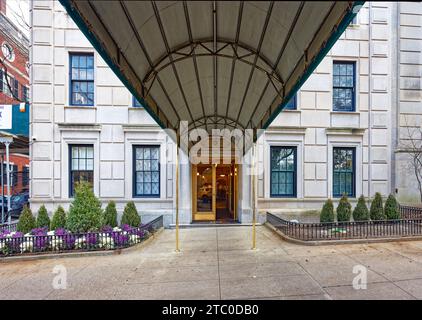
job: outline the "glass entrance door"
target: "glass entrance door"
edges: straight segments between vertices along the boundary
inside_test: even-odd
[[[192,217],[194,221],[209,221],[232,222],[237,220],[236,214],[237,194],[237,166],[233,164],[229,165],[225,164],[199,164],[197,165],[192,165]]]
[[[211,220],[215,220],[215,214],[216,196],[215,191],[216,185],[215,176],[216,174],[215,165],[209,164],[211,165],[201,165],[193,166],[193,195],[194,199],[193,204],[193,213],[194,211],[193,219],[198,221],[203,220],[207,221]]]
[[[231,165],[217,165],[216,170],[216,219],[220,221],[228,221],[233,220],[232,213],[230,209],[231,193],[231,181],[230,177],[231,171]]]

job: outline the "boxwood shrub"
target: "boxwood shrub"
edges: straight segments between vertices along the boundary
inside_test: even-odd
[[[25,205],[21,213],[17,226],[17,230],[18,232],[22,232],[24,234],[28,233],[33,229],[36,227],[36,220],[33,215],[31,209],[27,206]]]
[[[331,199],[328,199],[323,206],[322,210],[320,214],[320,222],[324,223],[329,222],[334,222],[334,208],[333,203]]]
[[[129,201],[125,206],[121,221],[121,225],[129,225],[133,227],[137,227],[140,225],[141,221],[140,217],[138,213],[135,205],[133,201]]]
[[[96,231],[100,229],[102,224],[102,212],[100,200],[95,196],[90,184],[86,182],[81,182],[76,184],[75,189],[75,197],[71,204],[68,216],[66,222],[66,228],[73,233],[93,231]]]
[[[107,205],[104,211],[103,218],[103,226],[108,226],[115,227],[118,225],[117,220],[117,214],[116,205],[114,201],[110,201]]]
[[[49,229],[50,227],[50,219],[48,215],[47,209],[46,209],[45,205],[43,205],[39,208],[36,222],[36,227],[39,228],[45,228]]]
[[[50,229],[53,230],[61,229],[66,227],[66,215],[65,211],[62,206],[58,206],[58,207],[54,213],[51,222]]]
[[[368,221],[369,219],[369,211],[367,206],[366,203],[365,197],[362,195],[361,195],[358,200],[358,202],[353,211],[353,217],[354,221]]]
[[[386,201],[384,209],[384,214],[385,212],[386,219],[391,220],[395,220],[400,219],[400,215],[399,206],[397,201],[393,194],[390,194]]]
[[[382,197],[380,193],[378,192],[377,192],[371,204],[370,209],[370,216],[371,220],[385,220],[384,210],[383,208]]]
[[[344,194],[340,200],[336,211],[337,215],[337,221],[340,222],[346,222],[350,221],[351,216],[352,212],[351,204],[349,202],[346,194]]]

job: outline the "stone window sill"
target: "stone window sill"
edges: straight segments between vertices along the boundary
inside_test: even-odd
[[[66,109],[92,109],[96,110],[98,108],[95,106],[78,106],[68,105],[63,107]]]

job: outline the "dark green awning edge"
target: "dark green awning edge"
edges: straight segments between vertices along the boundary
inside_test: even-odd
[[[158,124],[163,129],[167,128],[155,114],[151,109],[147,102],[142,98],[124,76],[120,69],[114,63],[95,36],[86,26],[78,11],[75,10],[71,3],[71,0],[59,0],[59,1],[76,24],[107,64],[114,72],[120,80],[131,93],[143,106],[148,113]],[[320,63],[356,15],[358,13],[354,13],[355,8],[363,5],[366,1],[356,1],[349,10],[345,17],[340,23],[336,31],[329,38],[326,45],[318,54],[299,81],[272,114],[262,127],[262,129],[267,129],[268,127],[284,108],[288,102],[296,93]]]

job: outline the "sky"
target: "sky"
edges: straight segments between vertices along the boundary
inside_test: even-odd
[[[21,31],[24,34],[29,38],[30,31],[28,25],[29,27],[29,0],[6,0],[6,15]],[[50,0],[45,0],[48,1]]]

